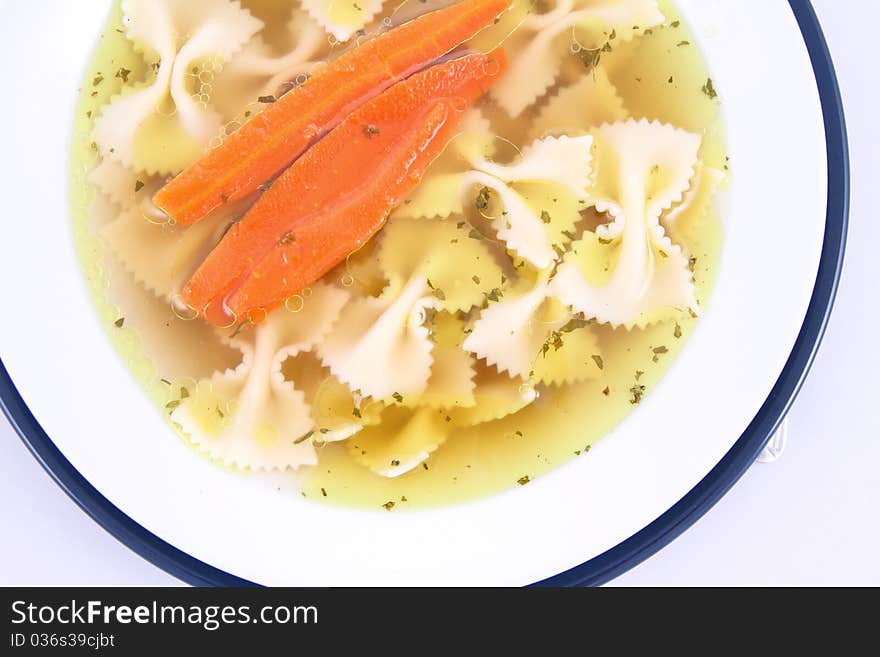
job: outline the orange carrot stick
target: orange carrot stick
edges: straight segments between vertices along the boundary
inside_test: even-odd
[[[245,198],[263,186],[304,152],[309,146],[339,123],[356,108],[402,79],[427,66],[487,26],[510,5],[511,0],[465,0],[456,4],[419,17],[379,36],[322,67],[304,83],[286,94],[167,184],[154,196],[154,203],[179,224],[192,224],[221,206]]]
[[[474,54],[426,69],[389,89],[385,93],[358,109],[282,174],[239,223],[232,227],[188,282],[182,293],[187,304],[202,311],[212,324],[227,325],[255,308],[270,310],[323,275],[369,239],[382,226],[388,213],[419,183],[422,174],[455,133],[466,108],[483,93],[504,70],[506,62],[502,51],[487,55]]]

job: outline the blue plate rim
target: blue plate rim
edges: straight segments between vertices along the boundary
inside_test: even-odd
[[[786,365],[767,399],[756,416],[724,458],[686,495],[662,515],[639,532],[602,554],[576,567],[539,582],[536,586],[583,586],[603,584],[648,558],[680,535],[713,506],[744,474],[778,427],[796,397],[813,362],[832,310],[843,264],[849,215],[850,185],[850,168],[845,115],[834,66],[821,27],[810,0],[788,0],[809,52],[820,94],[825,125],[828,166],[828,196],[824,242],[816,283],[804,322]],[[186,583],[198,586],[251,586],[255,584],[200,561],[163,540],[140,525],[115,506],[82,476],[54,444],[26,405],[0,359],[0,406],[15,430],[38,462],[76,504],[111,535],[145,559]]]

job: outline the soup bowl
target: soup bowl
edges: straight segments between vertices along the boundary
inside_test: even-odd
[[[526,486],[464,504],[402,513],[338,508],[311,503],[278,482],[232,473],[207,462],[174,434],[124,366],[97,320],[75,252],[68,199],[70,142],[76,92],[109,7],[109,0],[72,3],[47,0],[8,6],[1,49],[5,60],[24,64],[7,70],[7,102],[2,105],[5,150],[0,162],[7,216],[0,254],[5,319],[0,324],[0,397],[7,415],[37,459],[83,510],[133,550],[185,581],[196,584],[333,585],[457,585],[590,584],[603,583],[658,550],[700,517],[747,469],[782,420],[812,362],[831,307],[842,258],[848,210],[848,164],[844,123],[834,72],[816,17],[807,1],[679,0],[678,5],[695,35],[722,96],[733,176],[724,200],[725,239],[715,295],[683,353],[642,405],[583,458],[569,462]],[[742,48],[743,42],[763,44],[761,48]]]

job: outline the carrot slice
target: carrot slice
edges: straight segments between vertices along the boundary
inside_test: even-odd
[[[475,54],[431,67],[399,83],[356,111],[283,173],[238,224],[234,224],[182,290],[183,299],[217,325],[227,325],[256,308],[270,310],[323,275],[369,239],[382,226],[388,213],[419,183],[422,174],[455,133],[466,108],[485,92],[507,65],[502,51],[487,55]]]
[[[282,97],[163,187],[154,197],[155,204],[181,225],[192,224],[221,206],[247,197],[262,187],[355,109],[394,84],[427,66],[487,26],[510,5],[511,0],[465,0],[454,5],[426,14],[387,32],[328,63],[305,82]]]

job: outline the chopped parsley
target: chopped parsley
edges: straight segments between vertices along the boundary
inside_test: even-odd
[[[713,79],[709,77],[706,83],[702,86],[702,91],[708,98],[713,99],[717,99],[717,93],[714,87]]]
[[[294,446],[295,445],[300,444],[311,438],[315,431],[311,430],[299,438],[298,438],[293,441]]]
[[[479,191],[475,200],[475,205],[478,210],[484,210],[488,208],[490,200],[490,192],[489,187],[483,186]]]
[[[635,405],[640,403],[643,397],[646,387],[643,385],[639,385],[637,384],[630,388],[630,392],[632,396],[630,400],[631,404]]]

